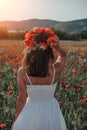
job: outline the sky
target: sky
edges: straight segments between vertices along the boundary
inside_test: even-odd
[[[18,21],[23,20],[36,18],[37,19],[50,19],[58,21],[69,21],[74,20],[87,18],[87,0],[0,0],[0,21],[10,20],[14,20]]]

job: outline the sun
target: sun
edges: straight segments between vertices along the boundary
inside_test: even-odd
[[[26,0],[0,0],[0,20],[3,20],[1,21],[6,20],[13,20],[11,19],[15,20],[21,16],[22,16],[26,8],[27,4]]]
[[[0,19],[1,19],[5,18],[8,13],[11,13],[9,12],[10,10],[10,1],[12,0],[0,0]]]
[[[17,2],[17,0],[0,0],[0,21],[7,20],[11,19],[10,20],[14,17],[16,17],[16,15],[20,12],[18,11],[19,7],[19,2],[20,0]],[[17,14],[17,12],[18,12],[18,13]]]
[[[9,4],[7,3],[11,1],[10,0],[0,0],[0,10],[7,5]]]

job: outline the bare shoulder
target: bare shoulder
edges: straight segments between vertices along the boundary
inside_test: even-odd
[[[24,67],[20,67],[18,70],[18,73],[22,74],[26,72],[26,69]]]
[[[23,67],[20,67],[18,70],[18,77],[19,79],[23,79],[24,80],[26,76],[25,75],[26,73]]]
[[[55,68],[58,73],[61,72],[65,65],[66,57],[61,57],[59,56],[54,64]]]
[[[28,80],[26,76],[26,72],[27,72],[25,68],[21,67],[18,69],[18,79],[22,80],[26,83],[24,84],[28,84]]]

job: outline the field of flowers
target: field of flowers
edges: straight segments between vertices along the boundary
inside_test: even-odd
[[[67,53],[67,60],[65,66],[65,67],[62,73],[55,92],[55,96],[57,99],[60,105],[60,107],[63,113],[64,117],[66,121],[68,130],[87,130],[87,41],[85,42],[73,42],[67,41],[69,42],[61,41],[60,44],[66,51]],[[18,93],[17,82],[17,71],[20,65],[20,62],[23,56],[24,43],[23,45],[22,41],[0,41],[0,130],[10,130],[11,126],[14,121],[15,117],[15,110],[17,97]]]

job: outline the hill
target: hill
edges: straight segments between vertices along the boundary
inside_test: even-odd
[[[26,31],[31,29],[35,27],[49,27],[54,25],[58,23],[58,21],[51,20],[47,20],[43,19],[45,20],[35,19],[28,19],[30,20],[16,21],[4,21],[0,22],[0,27],[6,27],[8,31],[16,31],[17,30],[22,31]]]
[[[8,31],[26,31],[32,29],[34,27],[49,27],[53,28],[57,30],[65,31],[66,32],[77,33],[84,30],[87,30],[87,19],[75,20],[66,22],[62,22],[53,20],[45,19],[27,19],[29,20],[17,21],[1,21],[0,24],[0,28],[6,27]]]
[[[87,30],[87,19],[80,19],[82,20],[77,20],[66,22],[62,22],[55,25],[53,27],[57,30],[65,31],[66,32],[77,33],[81,31]]]

